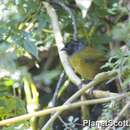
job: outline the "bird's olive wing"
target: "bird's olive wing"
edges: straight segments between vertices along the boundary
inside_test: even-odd
[[[96,58],[89,57],[85,57],[87,58],[84,58],[84,60],[87,64],[88,63],[92,64],[96,62]]]

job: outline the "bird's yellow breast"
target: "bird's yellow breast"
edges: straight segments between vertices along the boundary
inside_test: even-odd
[[[100,67],[103,63],[104,59],[104,55],[103,52],[95,48],[89,48],[87,47],[85,48],[80,51],[75,53],[71,56],[69,57],[69,61],[71,65],[77,73],[81,75],[81,77],[88,80],[92,80],[96,74],[100,71]]]

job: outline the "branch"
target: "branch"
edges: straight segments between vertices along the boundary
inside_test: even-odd
[[[82,89],[81,89],[69,98],[64,104],[68,104],[74,101],[75,100],[87,90],[90,88],[95,86],[102,82],[110,79],[116,76],[117,74],[117,70],[110,71],[101,73],[96,76],[91,82],[87,84],[83,84],[82,83],[81,79],[75,74],[69,63],[68,58],[68,57],[65,51],[61,51],[64,47],[63,39],[61,33],[58,22],[58,19],[56,13],[54,9],[49,3],[45,2],[43,2],[44,7],[46,8],[47,12],[50,17],[53,30],[56,42],[56,46],[57,46],[60,59],[64,69],[71,82],[78,86],[82,84],[82,85]],[[42,130],[46,130],[51,124],[58,116],[62,111],[58,111],[60,112],[56,112],[49,120],[42,129]]]
[[[60,76],[56,86],[54,94],[50,103],[49,104],[50,107],[55,107],[56,105],[56,103],[58,92],[61,86],[63,79],[65,75],[64,71],[63,71]],[[52,123],[51,130],[53,130],[53,125]],[[53,116],[53,115],[54,114],[50,115]]]
[[[119,95],[117,94],[119,93],[108,92],[110,91],[97,90],[93,90],[91,94],[90,91],[92,90],[87,90],[85,93],[91,97],[94,96],[92,97],[101,98],[115,96]]]
[[[0,126],[2,126],[15,123],[20,121],[27,120],[33,117],[37,117],[50,114],[51,113],[53,113],[57,111],[64,111],[69,109],[73,109],[79,107],[81,107],[81,105],[89,105],[98,104],[111,101],[114,100],[121,100],[123,98],[128,97],[126,96],[130,95],[130,93],[123,93],[125,94],[120,94],[116,96],[104,98],[98,99],[94,99],[85,101],[81,101],[71,104],[67,104],[65,105],[52,108],[51,108],[44,110],[39,111],[30,113],[28,114],[23,115],[8,119],[0,121]]]
[[[83,84],[83,87],[73,95],[65,102],[63,106],[67,104],[69,104],[74,101],[79,97],[81,96],[79,95],[81,95],[86,91],[91,88],[96,86],[100,83],[104,81],[106,81],[117,75],[117,72],[115,71],[110,71],[108,72],[103,72],[99,74],[97,74],[97,75],[94,79],[94,80],[87,84]],[[46,130],[51,124],[58,116],[62,111],[59,111],[55,113],[48,121],[44,126],[42,129],[42,130]]]
[[[56,101],[59,89],[63,80],[64,76],[64,70],[61,74],[57,83],[56,88],[51,101],[49,107],[55,107],[56,105]]]
[[[47,2],[43,2],[44,5],[47,10],[47,12],[50,17],[53,30],[56,43],[56,45],[58,49],[59,56],[64,69],[66,73],[70,80],[78,86],[82,83],[81,79],[76,75],[75,74],[75,73],[71,67],[70,63],[68,61],[68,57],[65,51],[62,51],[62,50],[64,47],[63,39],[61,33],[58,22],[58,19],[55,11]]]

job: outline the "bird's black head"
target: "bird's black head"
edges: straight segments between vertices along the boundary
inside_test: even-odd
[[[65,48],[61,49],[66,51],[68,55],[70,55],[74,54],[74,53],[79,51],[84,48],[85,48],[85,43],[84,45],[83,41],[79,40],[75,41],[73,40],[71,41],[65,45]]]

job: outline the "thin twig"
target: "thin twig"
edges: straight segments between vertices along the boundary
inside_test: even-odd
[[[59,0],[54,0],[54,2],[58,4],[66,11],[67,11],[70,16],[71,16],[73,29],[73,40],[77,41],[77,28],[76,19],[71,9],[66,5],[65,6],[65,2],[64,4],[62,0],[62,2]]]
[[[62,72],[58,81],[56,87],[53,97],[51,101],[51,106],[49,107],[55,107],[56,105],[56,101],[59,89],[63,80],[65,74],[66,73]],[[53,124],[52,122],[51,129],[52,130],[53,130]],[[51,117],[53,115],[52,113]]]
[[[114,119],[112,123],[113,124],[110,124],[110,126],[109,126],[104,130],[110,130],[111,128],[112,125],[113,126],[118,120],[119,122],[119,120],[128,108],[130,106],[130,102],[128,102],[123,108],[120,112]]]
[[[58,81],[56,87],[53,97],[51,101],[51,107],[54,107],[56,105],[56,101],[59,89],[63,80],[64,76],[64,74],[66,73],[62,72]]]

